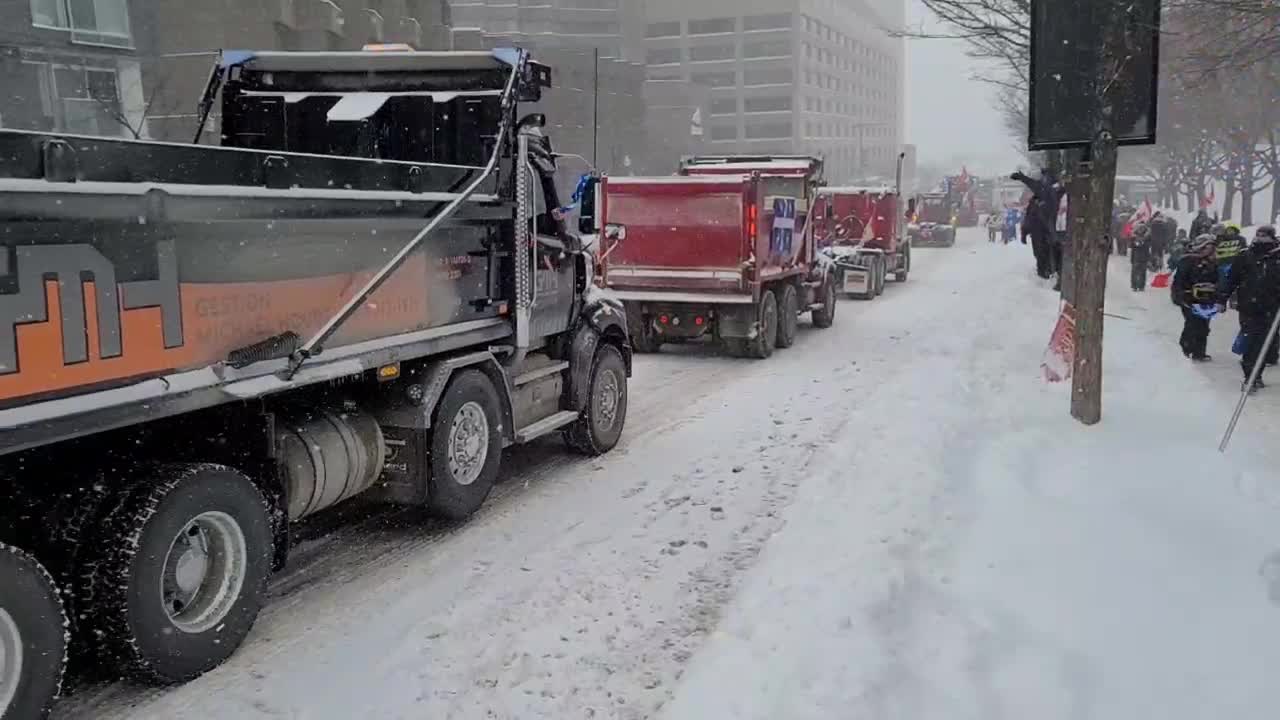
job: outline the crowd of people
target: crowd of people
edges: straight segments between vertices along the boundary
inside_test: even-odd
[[[1253,384],[1248,384],[1261,355],[1276,314],[1280,311],[1280,241],[1273,226],[1260,226],[1248,242],[1237,225],[1216,223],[1202,210],[1193,222],[1189,236],[1177,235],[1170,251],[1168,266],[1172,273],[1171,300],[1182,312],[1184,323],[1179,343],[1185,356],[1197,362],[1211,361],[1207,346],[1212,319],[1225,314],[1230,306],[1238,311],[1239,327],[1233,351],[1241,355],[1241,366],[1244,377],[1243,389],[1253,393],[1264,387],[1262,372],[1266,366],[1280,364],[1280,342],[1273,342]],[[1135,241],[1130,255],[1136,288],[1139,265],[1144,275],[1151,262],[1138,249],[1143,237],[1148,245],[1155,233],[1153,224],[1139,224],[1134,233]]]

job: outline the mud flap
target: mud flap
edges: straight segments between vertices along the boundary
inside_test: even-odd
[[[567,409],[579,412],[583,412],[589,399],[591,378],[596,353],[600,343],[601,336],[599,332],[588,324],[583,324],[578,330],[571,343],[569,360],[570,364]]]

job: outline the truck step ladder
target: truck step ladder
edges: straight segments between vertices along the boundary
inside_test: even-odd
[[[575,411],[562,411],[517,430],[516,435],[516,442],[522,444],[526,443],[567,426],[578,420],[580,414]]]
[[[547,376],[569,369],[571,363],[564,361],[531,370],[526,372],[514,378],[512,383],[513,387],[521,387],[529,383]]]

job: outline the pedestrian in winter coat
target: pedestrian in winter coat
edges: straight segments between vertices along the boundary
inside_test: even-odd
[[[1207,361],[1212,358],[1206,352],[1210,329],[1209,320],[1197,312],[1196,305],[1211,305],[1216,297],[1218,275],[1214,253],[1214,238],[1206,234],[1191,241],[1184,256],[1180,260],[1171,283],[1171,298],[1174,304],[1180,307],[1184,318],[1184,326],[1179,342],[1185,356],[1197,361]]]
[[[1201,234],[1210,233],[1213,225],[1213,221],[1209,216],[1205,209],[1200,209],[1191,224],[1190,233],[1190,237],[1199,237]]]
[[[1039,179],[1034,179],[1021,172],[1014,172],[1010,178],[1021,182],[1033,193],[1033,200],[1028,204],[1024,228],[1031,237],[1036,261],[1037,276],[1048,279],[1057,272],[1054,261],[1054,232],[1060,202],[1063,192],[1062,187],[1047,170],[1042,170]]]
[[[997,235],[1001,234],[1003,226],[1003,218],[1001,213],[993,211],[988,217],[986,221],[986,227],[988,232],[989,242],[996,243]]]
[[[1153,231],[1151,226],[1145,223],[1140,223],[1135,229],[1130,253],[1131,269],[1131,289],[1135,292],[1145,292],[1147,281],[1147,271],[1149,267]]]
[[[1238,226],[1234,225],[1224,225],[1220,223],[1214,226],[1216,241],[1216,252],[1220,277],[1220,283],[1226,282],[1233,270],[1234,264],[1238,256],[1245,250],[1247,243]]]
[[[1158,272],[1163,267],[1165,254],[1169,251],[1178,229],[1176,219],[1156,211],[1150,224],[1151,234],[1149,245],[1150,266],[1153,272]]]
[[[1173,243],[1170,248],[1167,267],[1170,272],[1174,271],[1177,267],[1178,263],[1185,254],[1190,241],[1186,229],[1178,229]]]
[[[1238,292],[1238,307],[1245,348],[1241,364],[1246,383],[1259,359],[1274,317],[1280,309],[1280,244],[1273,226],[1264,226],[1257,230],[1254,243],[1236,258],[1232,268],[1219,287],[1218,296],[1219,311],[1224,310],[1228,299]],[[1256,382],[1249,390],[1253,391],[1263,387],[1261,370],[1259,370]]]
[[[1006,209],[1004,216],[1003,235],[1003,241],[1006,245],[1011,243],[1017,238],[1022,220],[1021,211],[1015,207],[1011,207]],[[1022,241],[1025,245],[1025,236]]]

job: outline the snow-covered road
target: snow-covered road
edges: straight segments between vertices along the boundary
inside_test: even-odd
[[[842,302],[834,330],[803,329],[798,345],[766,362],[732,360],[697,345],[638,359],[624,446],[608,457],[584,462],[547,443],[508,454],[506,482],[480,514],[463,527],[441,527],[412,512],[351,512],[317,523],[273,588],[274,598],[245,647],[222,668],[184,687],[152,692],[121,685],[88,688],[63,703],[57,718],[299,718],[727,718],[1263,718],[1278,714],[1264,673],[1280,660],[1280,554],[1280,491],[1264,422],[1247,422],[1226,459],[1212,451],[1236,386],[1184,363],[1168,333],[1166,297],[1117,297],[1115,311],[1134,319],[1109,323],[1107,418],[1099,428],[1083,429],[1066,419],[1066,389],[1042,384],[1037,365],[1056,312],[1055,296],[1031,276],[1027,248],[994,246],[967,230],[955,249],[919,252],[911,281],[872,303]]]

